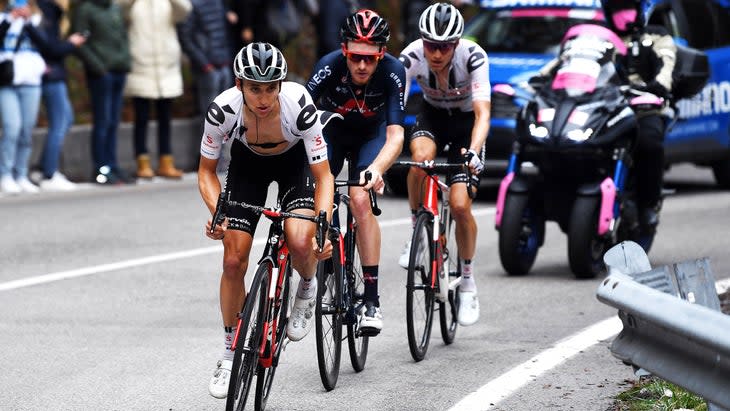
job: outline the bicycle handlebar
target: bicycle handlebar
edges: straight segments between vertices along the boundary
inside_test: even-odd
[[[229,200],[225,199],[225,192],[220,193],[214,214],[211,234],[216,224],[220,224],[225,218],[225,211],[231,206],[239,207],[253,210],[265,216],[271,220],[282,220],[288,218],[294,218],[306,220],[313,222],[317,225],[315,236],[320,253],[324,246],[325,235],[328,231],[329,225],[327,221],[325,210],[320,211],[319,216],[313,216],[296,213],[281,211],[274,207],[265,207],[253,205],[246,203]]]
[[[371,187],[368,192],[370,203],[373,215],[378,216],[383,212],[378,206],[374,190]],[[359,179],[355,180],[335,180],[335,188],[341,187],[352,186],[364,186],[364,184],[360,184]],[[370,171],[366,171],[365,175],[365,179],[366,183],[372,179],[372,175]]]
[[[405,166],[421,168],[429,174],[432,174],[441,171],[447,171],[460,169],[467,173],[467,192],[470,198],[473,199],[477,196],[473,189],[472,191],[473,186],[471,169],[469,167],[467,162],[461,163],[437,163],[433,160],[428,160],[421,162],[403,160],[405,161],[396,161],[392,166]]]

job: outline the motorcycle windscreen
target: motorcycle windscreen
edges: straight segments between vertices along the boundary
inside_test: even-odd
[[[578,57],[574,57],[567,60],[558,70],[552,82],[552,90],[563,90],[569,97],[575,97],[594,92],[597,87],[599,77],[601,70],[601,65],[593,59]]]

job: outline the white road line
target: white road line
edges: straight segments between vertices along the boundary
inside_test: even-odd
[[[219,252],[223,250],[222,244],[217,246],[207,247],[146,257],[106,264],[36,276],[0,283],[0,291],[5,291],[63,280],[105,273],[118,270],[175,260]],[[380,223],[381,227],[385,228],[410,224],[411,218],[401,218],[399,219],[385,220]],[[474,216],[482,216],[495,213],[495,208],[482,208],[473,210]],[[253,246],[263,245],[266,239],[258,239],[253,242]]]
[[[53,282],[68,279],[98,274],[129,268],[158,263],[197,256],[222,251],[223,249],[222,245],[214,246],[152,256],[83,268],[37,276],[25,278],[4,283],[0,283],[0,291],[4,291]]]
[[[540,375],[564,362],[584,350],[619,333],[622,329],[622,324],[617,316],[602,321],[590,326],[579,332],[556,343],[555,346],[539,354],[489,382],[457,403],[448,411],[477,410],[488,410],[497,405],[503,400],[507,398],[526,385],[536,380]]]

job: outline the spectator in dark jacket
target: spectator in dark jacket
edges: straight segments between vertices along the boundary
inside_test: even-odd
[[[45,104],[48,123],[47,135],[41,157],[41,170],[43,174],[43,180],[39,183],[42,189],[52,191],[65,191],[74,189],[75,185],[67,180],[65,176],[59,171],[59,161],[64,140],[67,133],[74,121],[74,114],[66,83],[67,74],[65,66],[65,57],[73,52],[87,40],[81,33],[72,33],[67,39],[63,39],[63,35],[68,31],[69,23],[66,14],[69,7],[69,0],[38,0],[38,5],[43,15],[39,28],[30,25],[28,31],[29,35],[39,47],[42,56],[46,62],[47,69],[43,77],[42,90],[42,97]]]
[[[228,29],[226,18],[226,9],[223,0],[192,0],[192,10],[185,21],[178,25],[178,35],[183,52],[187,55],[192,65],[197,94],[199,115],[206,113],[208,105],[221,92],[233,86],[233,76],[231,68],[232,56],[229,44]]]
[[[130,69],[131,60],[126,29],[124,25],[122,11],[112,0],[82,0],[75,6],[72,26],[75,31],[88,34],[88,40],[78,50],[85,67],[88,88],[91,99],[93,120],[92,137],[92,153],[96,176],[95,181],[100,184],[130,183],[135,180],[121,170],[117,161],[117,131],[120,119],[126,76]]]

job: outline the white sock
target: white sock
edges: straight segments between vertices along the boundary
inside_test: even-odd
[[[316,278],[307,279],[300,277],[297,293],[297,297],[304,299],[311,299],[314,295],[314,286],[316,283]]]
[[[461,278],[460,287],[461,291],[465,291],[476,292],[477,290],[476,284],[472,275],[473,273],[473,260],[461,259]]]
[[[234,351],[230,350],[236,333],[237,327],[224,327],[225,348],[222,357],[223,360],[233,361],[234,357]]]

